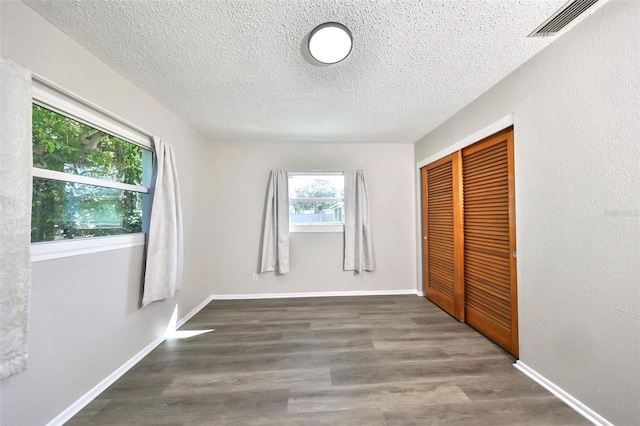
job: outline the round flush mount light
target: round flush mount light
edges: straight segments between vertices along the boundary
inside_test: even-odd
[[[326,22],[313,29],[309,36],[308,48],[310,53],[314,59],[323,64],[332,64],[337,63],[343,60],[348,56],[352,49],[353,41],[351,33],[347,27],[337,22]]]

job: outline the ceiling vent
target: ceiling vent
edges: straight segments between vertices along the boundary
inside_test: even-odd
[[[573,21],[590,7],[595,4],[598,0],[571,0],[544,22],[529,35],[529,37],[551,36],[555,35]]]

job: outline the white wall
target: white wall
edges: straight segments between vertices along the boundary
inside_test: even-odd
[[[611,1],[501,82],[418,142],[415,147],[416,163],[513,112],[515,119],[515,152],[520,340],[520,360],[616,425],[640,424],[640,141],[640,31],[640,3],[633,1]]]
[[[213,159],[214,179],[216,184],[211,195],[214,200],[213,219],[215,226],[213,237],[215,245],[212,260],[215,264],[214,275],[214,291],[215,295],[359,291],[380,291],[411,290],[416,289],[415,268],[415,187],[413,179],[413,146],[384,144],[246,144],[215,144]],[[377,257],[377,271],[358,274],[342,271],[343,233],[291,233],[290,238],[290,274],[276,276],[271,272],[260,275],[259,282],[252,282],[252,273],[257,272],[267,183],[271,168],[291,171],[364,169],[367,174],[370,197],[374,244]]]
[[[188,313],[211,294],[211,202],[208,196],[211,191],[210,143],[163,107],[21,3],[1,1],[1,55],[18,63],[45,78],[144,129],[163,138],[174,146],[181,185],[185,226],[185,287],[175,299],[153,304],[142,309],[138,309],[141,280],[142,248],[138,247],[35,263],[33,269],[28,370],[1,382],[1,424],[21,425],[44,424],[52,419],[165,331],[174,308],[178,305],[178,319]]]

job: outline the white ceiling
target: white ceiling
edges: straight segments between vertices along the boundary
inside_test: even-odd
[[[216,1],[164,0],[145,1],[105,0],[99,1],[25,1],[26,4],[213,141],[240,142],[306,141],[356,143],[413,143],[506,76],[551,42],[554,38],[526,38],[528,34],[564,4],[566,0],[444,0],[358,1],[334,0],[220,0]],[[354,40],[353,50],[347,59],[335,65],[321,65],[313,61],[306,50],[306,37],[314,27],[325,21],[340,21],[351,30]]]

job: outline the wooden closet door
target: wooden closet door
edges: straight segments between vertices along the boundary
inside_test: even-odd
[[[462,264],[461,188],[461,172],[460,168],[461,154],[458,152],[421,168],[422,198],[424,290],[426,297],[460,321],[464,321],[464,304]]]
[[[513,153],[513,129],[508,129],[462,150],[463,174],[464,243],[464,282],[465,314],[466,322],[513,354],[518,357],[517,296],[516,275],[514,164]]]

